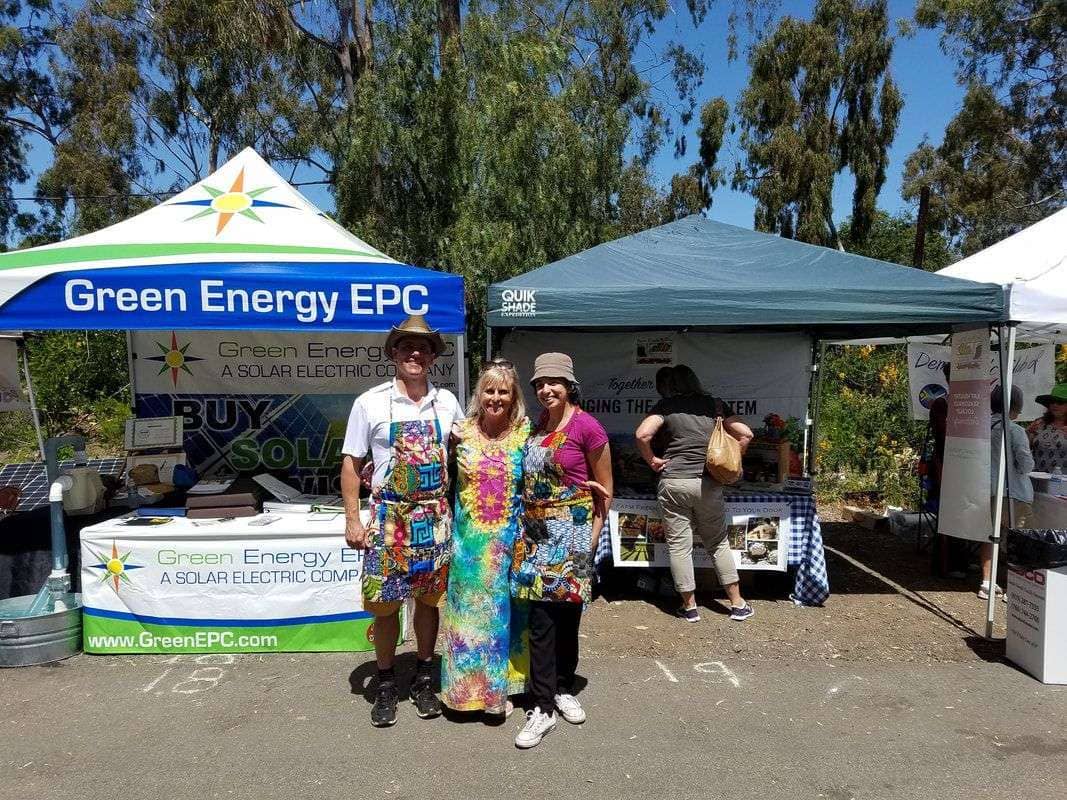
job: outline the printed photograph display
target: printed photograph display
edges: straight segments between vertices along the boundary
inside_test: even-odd
[[[726,500],[727,537],[737,569],[785,571],[788,563],[788,546],[792,530],[789,504],[785,502],[747,502]],[[609,519],[615,565],[634,567],[669,566],[669,561],[664,524],[658,503],[654,500],[617,498],[613,503]],[[710,568],[713,564],[702,544],[695,539],[693,551],[694,565],[699,568]]]

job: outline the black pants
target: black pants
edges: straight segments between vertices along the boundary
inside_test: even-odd
[[[579,652],[578,632],[583,604],[568,602],[550,602],[536,601],[530,603],[528,622],[530,654],[530,691],[534,704],[546,712],[554,708],[554,695],[564,693],[572,693]]]

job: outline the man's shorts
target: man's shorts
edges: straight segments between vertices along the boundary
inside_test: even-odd
[[[363,609],[377,617],[390,616],[398,612],[404,601],[400,600],[378,602],[363,600]],[[418,603],[433,608],[444,608],[446,592],[419,594],[413,599]]]

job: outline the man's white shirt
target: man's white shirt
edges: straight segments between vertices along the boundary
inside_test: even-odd
[[[390,461],[392,449],[389,439],[390,422],[404,422],[416,420],[432,421],[435,413],[439,422],[441,435],[446,443],[454,422],[463,418],[464,413],[456,397],[448,390],[438,389],[430,382],[426,396],[416,403],[402,393],[395,379],[372,388],[358,397],[353,404],[348,420],[342,453],[359,458],[366,458],[369,449],[374,465],[373,488],[381,485]]]

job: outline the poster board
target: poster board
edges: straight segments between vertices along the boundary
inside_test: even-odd
[[[909,386],[912,419],[926,421],[929,417],[929,409],[934,400],[947,394],[948,387],[941,366],[951,360],[951,347],[947,345],[909,343],[907,349]],[[1011,385],[1019,387],[1023,394],[1024,405],[1019,419],[1027,421],[1039,418],[1045,411],[1044,407],[1036,403],[1034,398],[1050,391],[1055,382],[1055,345],[1043,345],[1035,347],[1017,347],[1015,354]],[[990,390],[999,384],[999,355],[990,348],[988,355]]]
[[[783,572],[787,570],[789,544],[793,535],[793,523],[790,504],[786,502],[752,502],[726,500],[725,505],[728,536],[735,566],[740,570],[773,571]],[[670,563],[660,505],[655,499],[634,499],[616,498],[609,513],[609,526],[614,564],[618,567],[668,567]],[[714,564],[697,536],[693,537],[693,563],[696,568],[711,568]],[[766,555],[750,555],[749,548],[756,554],[762,548]]]
[[[385,350],[383,334],[325,334],[174,330],[131,332],[130,344],[137,417],[179,416],[183,418],[183,444],[189,463],[203,477],[238,472],[271,471],[306,494],[328,495],[339,494],[339,469],[344,433],[352,403],[357,395],[394,377],[396,371]],[[445,336],[446,350],[433,364],[430,379],[438,387],[458,394],[461,378],[456,354],[457,336]]]

